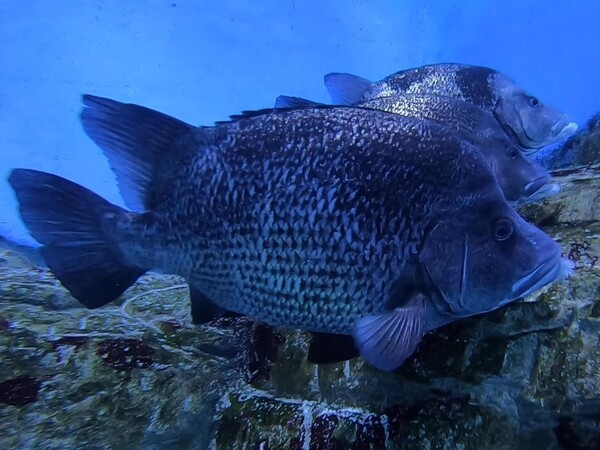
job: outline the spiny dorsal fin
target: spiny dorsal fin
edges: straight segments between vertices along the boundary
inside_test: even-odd
[[[305,99],[300,97],[295,97],[282,95],[277,97],[275,104],[275,108],[281,109],[282,108],[308,108],[318,106],[325,106],[321,103],[320,103]]]
[[[303,108],[292,107],[276,108],[267,108],[256,110],[245,110],[238,114],[229,116],[229,120],[219,121],[215,122],[216,125],[220,125],[238,121],[244,119],[252,118],[272,114],[282,114],[300,109],[321,109],[344,108],[357,108],[355,107],[334,105],[317,104],[310,106],[306,106]]]

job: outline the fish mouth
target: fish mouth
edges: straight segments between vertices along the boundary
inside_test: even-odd
[[[569,122],[569,120],[566,116],[565,118],[561,119],[554,124],[551,128],[551,134],[554,139],[558,139],[577,130],[578,126],[576,122]]]
[[[542,176],[528,183],[525,187],[524,191],[525,195],[519,200],[519,204],[524,204],[538,201],[546,197],[557,194],[560,190],[560,185],[551,181],[551,179],[547,176]]]
[[[565,117],[555,122],[550,129],[550,133],[546,139],[542,141],[531,137],[528,133],[526,126],[525,128],[521,122],[524,136],[528,142],[526,144],[522,142],[525,148],[523,148],[523,153],[528,156],[536,152],[541,148],[554,143],[558,141],[577,130],[578,126],[576,122],[569,122],[569,118]]]
[[[563,258],[558,255],[554,255],[531,272],[523,277],[513,284],[512,291],[516,298],[525,297],[547,285],[556,281],[561,281],[569,277],[573,270],[573,263],[569,260]]]

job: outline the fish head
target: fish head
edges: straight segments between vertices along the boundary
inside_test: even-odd
[[[537,98],[525,92],[509,81],[499,83],[500,95],[493,112],[498,121],[516,140],[523,148],[530,149],[529,153],[558,141],[577,130],[577,124],[570,121],[567,115],[550,106],[543,103]]]
[[[484,154],[488,162],[507,201],[513,204],[521,204],[533,202],[554,194],[559,191],[559,186],[552,179],[545,168],[525,155],[522,149],[511,141],[505,133],[497,127],[489,130],[491,132],[478,142],[475,142]]]
[[[546,285],[566,277],[570,273],[571,263],[561,257],[561,250],[554,240],[537,228],[524,221],[510,206],[506,201],[490,201],[484,199],[458,213],[442,219],[430,228],[419,255],[419,261],[425,290],[438,315],[446,317],[445,322],[493,310],[534,292]]]

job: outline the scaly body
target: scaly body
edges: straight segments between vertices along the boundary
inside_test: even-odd
[[[67,288],[88,307],[97,308],[115,299],[147,270],[156,269],[185,276],[190,285],[194,321],[204,322],[227,310],[247,315],[270,324],[331,333],[351,334],[361,355],[381,370],[396,368],[413,352],[424,332],[459,318],[490,311],[563,277],[568,268],[555,241],[520,218],[506,201],[481,152],[442,126],[379,111],[345,107],[263,112],[211,127],[196,128],[156,111],[86,95],[82,119],[85,131],[103,148],[117,176],[125,202],[134,212],[118,208],[86,189],[60,177],[32,170],[14,169],[9,179],[18,197],[23,220],[40,243],[48,265]]]

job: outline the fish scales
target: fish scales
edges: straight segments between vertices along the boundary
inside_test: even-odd
[[[21,217],[40,244],[46,261],[61,283],[87,307],[96,309],[116,299],[145,272],[152,269],[185,276],[190,288],[192,321],[204,324],[231,310],[271,324],[321,332],[316,345],[328,345],[327,333],[351,334],[355,351],[380,370],[394,370],[414,352],[424,333],[455,320],[496,309],[570,274],[571,266],[554,240],[519,217],[505,198],[497,178],[476,146],[443,127],[429,122],[361,108],[315,106],[298,110],[246,112],[231,122],[197,128],[148,108],[85,95],[82,121],[85,131],[106,152],[129,210],[111,204],[93,192],[62,177],[29,169],[14,169],[8,179],[19,200]]]
[[[495,78],[499,76],[497,71],[485,67],[467,66],[456,64],[435,65],[425,66],[412,70],[400,71],[376,83],[363,95],[364,102],[379,97],[389,96],[399,92],[403,92],[409,94],[426,92],[431,94],[446,95],[458,98],[486,109],[492,108],[497,100],[494,88]]]
[[[398,71],[378,81],[374,82],[350,74],[334,73],[326,75],[324,80],[334,103],[338,104],[355,105],[396,95],[425,94],[447,96],[469,103],[493,114],[498,123],[509,134],[511,139],[528,153],[533,153],[540,148],[559,141],[577,129],[577,124],[569,121],[568,116],[545,104],[525,91],[506,75],[491,68],[452,63],[440,63]],[[291,99],[292,105],[305,103],[301,98],[299,102]]]
[[[448,170],[456,153],[444,147],[461,145],[453,139],[437,143],[438,151],[430,151],[425,162],[420,150],[432,139],[430,126],[423,126],[417,121],[400,121],[387,114],[366,114],[350,109],[338,109],[336,121],[324,120],[324,111],[270,115],[217,126],[212,143],[207,144],[203,129],[199,129],[179,143],[179,147],[187,150],[172,152],[162,163],[173,172],[163,175],[164,183],[155,185],[155,197],[171,199],[151,205],[157,217],[155,235],[170,235],[169,240],[153,258],[158,258],[164,270],[182,274],[195,286],[224,308],[261,318],[272,324],[331,330],[331,313],[341,318],[333,331],[348,332],[359,314],[382,311],[393,282],[401,272],[410,254],[421,242],[428,217],[433,217],[432,188],[437,186],[439,199],[450,204],[454,201],[447,188],[457,183],[456,172]],[[403,161],[398,158],[398,147],[407,148]],[[392,146],[365,144],[392,140]],[[343,314],[335,314],[340,305],[345,305]],[[146,247],[133,258],[143,258]],[[272,130],[267,136],[265,128]]]

